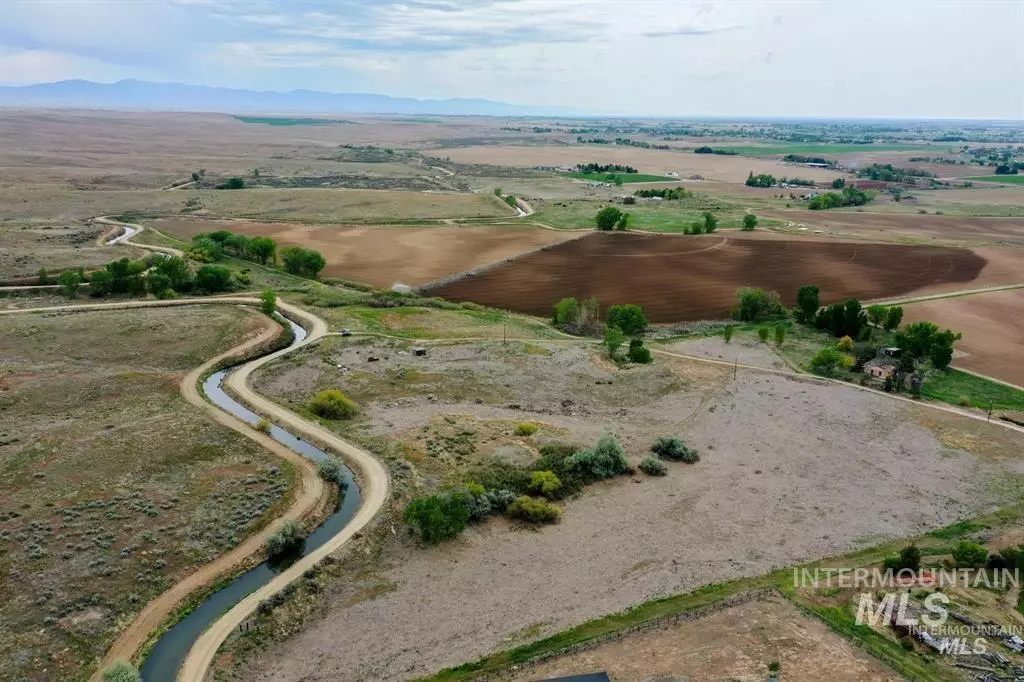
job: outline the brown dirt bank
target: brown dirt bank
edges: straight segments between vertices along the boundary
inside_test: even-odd
[[[793,305],[799,285],[818,283],[824,303],[852,297],[867,299],[897,295],[927,288],[956,289],[976,280],[986,265],[986,259],[969,250],[928,246],[807,240],[749,239],[732,235],[682,236],[596,233],[520,259],[516,262],[430,290],[430,294],[454,300],[465,300],[524,313],[548,316],[555,302],[566,296],[597,297],[603,304],[640,303],[652,322],[727,318],[738,288],[752,286],[778,291],[787,305]]]

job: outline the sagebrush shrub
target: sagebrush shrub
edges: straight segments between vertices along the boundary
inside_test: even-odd
[[[566,464],[589,479],[603,479],[613,476],[627,473],[630,468],[625,456],[623,447],[614,436],[606,435],[600,439],[594,449],[580,451],[567,458]]]
[[[299,522],[293,519],[285,519],[278,528],[267,540],[266,547],[269,558],[273,559],[283,557],[295,553],[301,549],[305,541],[305,530]]]
[[[517,436],[532,436],[537,432],[539,428],[537,424],[527,422],[520,423],[515,427],[514,434]]]
[[[342,487],[345,484],[344,473],[344,467],[338,460],[332,457],[329,457],[318,462],[317,469],[319,476],[326,481],[335,483]]]
[[[646,456],[642,461],[639,468],[645,473],[652,476],[661,476],[667,474],[667,467],[661,459],[651,456]]]
[[[534,524],[557,522],[561,516],[561,509],[555,505],[543,499],[522,495],[517,498],[508,508],[507,513],[511,516]]]
[[[691,463],[699,461],[699,456],[695,449],[688,447],[680,438],[673,436],[665,436],[657,439],[651,446],[651,451],[656,455],[661,458]]]

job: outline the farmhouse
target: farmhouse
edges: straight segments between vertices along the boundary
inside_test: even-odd
[[[894,363],[883,360],[873,360],[865,364],[864,368],[864,372],[870,376],[881,379],[885,379],[892,378],[898,368]]]

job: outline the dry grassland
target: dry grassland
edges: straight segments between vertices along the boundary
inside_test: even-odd
[[[186,371],[233,345],[254,328],[255,317],[225,306],[6,317],[0,337],[0,410],[4,415],[0,429],[0,625],[0,679],[84,679],[118,632],[152,598],[203,563],[207,563],[276,516],[292,486],[292,471],[248,440],[218,425],[179,396],[178,385]]]

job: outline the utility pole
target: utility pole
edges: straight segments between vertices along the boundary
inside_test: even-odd
[[[737,378],[738,364],[738,355],[734,361],[734,373],[733,377],[734,381]]]

